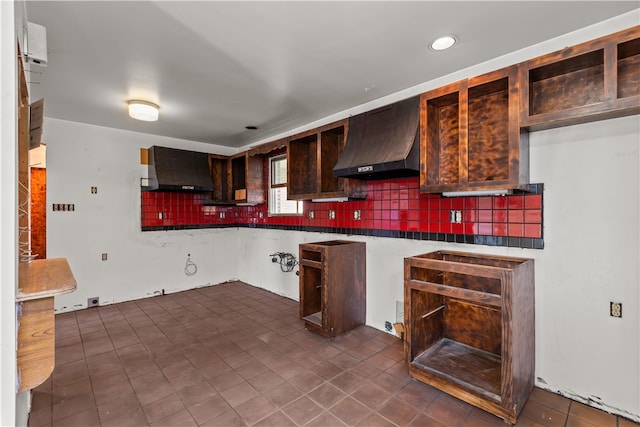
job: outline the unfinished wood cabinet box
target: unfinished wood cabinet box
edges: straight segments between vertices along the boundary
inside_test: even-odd
[[[299,245],[300,273],[299,277],[300,297],[300,318],[304,320],[306,328],[327,337],[332,338],[364,324],[366,309],[366,260],[365,243],[339,240],[309,243]]]
[[[420,192],[431,193],[478,190],[503,190],[524,189],[529,183],[529,145],[528,132],[520,129],[519,116],[518,66],[513,66],[435,89],[421,95],[420,108]]]
[[[534,260],[446,251],[431,253],[405,258],[404,268],[405,280],[405,355],[411,376],[495,415],[511,423],[515,423],[534,386],[535,351],[534,326]]]
[[[345,197],[362,198],[366,184],[359,180],[346,178],[338,178],[333,175],[333,169],[344,147],[348,130],[348,120],[344,120],[292,136],[289,140],[287,152],[287,198],[293,200],[305,200],[325,198],[340,198]]]
[[[588,42],[574,46],[527,61],[522,64],[520,81],[523,92],[521,110],[522,125],[533,131],[636,114],[640,113],[640,25]]]
[[[263,156],[246,151],[232,156],[209,154],[209,167],[214,189],[202,202],[206,205],[262,204],[265,200],[263,178]]]

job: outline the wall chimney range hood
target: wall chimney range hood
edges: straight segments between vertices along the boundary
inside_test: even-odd
[[[419,176],[419,96],[418,96],[351,117],[345,147],[333,170],[335,176],[374,180],[412,176]]]
[[[156,146],[152,146],[148,151],[149,162],[148,164],[149,190],[164,191],[203,192],[208,192],[213,191],[213,183],[209,168],[208,154],[184,150]]]

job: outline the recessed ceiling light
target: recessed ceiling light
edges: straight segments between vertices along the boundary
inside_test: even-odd
[[[129,116],[137,120],[146,121],[157,121],[159,116],[159,106],[153,103],[147,101],[137,100],[129,100],[128,103]]]
[[[256,130],[259,128],[256,126],[248,125],[250,126],[245,126],[245,129],[250,130]]]
[[[445,36],[435,39],[430,45],[431,49],[436,50],[444,50],[449,48],[453,46],[456,42],[456,38],[452,36],[448,35],[449,36]]]

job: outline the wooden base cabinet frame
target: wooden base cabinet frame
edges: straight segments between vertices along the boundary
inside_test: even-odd
[[[446,251],[431,253],[405,258],[404,270],[405,314],[405,354],[410,376],[495,415],[510,423],[515,423],[534,386],[535,356],[534,312],[534,261],[530,259],[516,258]]]
[[[305,328],[328,338],[332,338],[365,324],[366,318],[366,244],[362,242],[339,240],[299,244],[300,274],[299,278],[300,294],[300,317],[305,323]]]

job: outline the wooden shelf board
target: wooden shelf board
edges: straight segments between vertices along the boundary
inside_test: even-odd
[[[26,301],[41,298],[51,297],[72,292],[77,288],[77,284],[66,258],[52,258],[50,259],[34,260],[30,262],[19,264],[19,288],[16,297],[16,302]]]
[[[322,314],[321,312],[317,312],[302,318],[307,322],[308,322],[322,326]]]
[[[464,389],[487,398],[500,402],[501,388],[501,360],[499,356],[444,338],[411,361],[413,366],[437,376],[443,377],[457,384]]]

